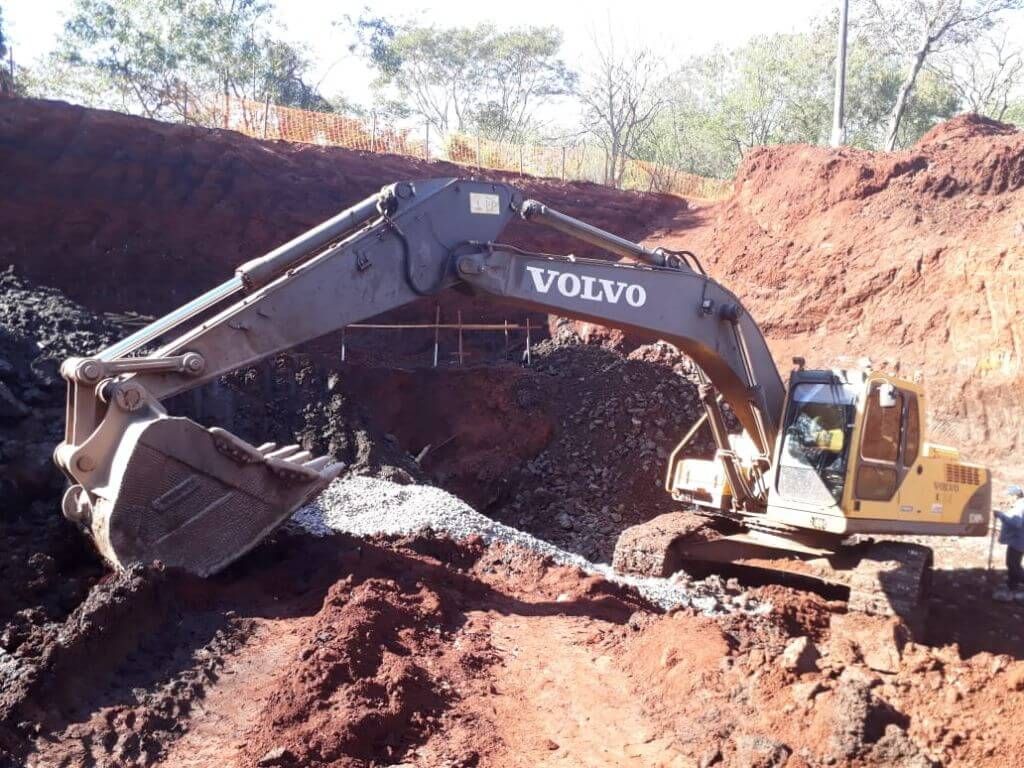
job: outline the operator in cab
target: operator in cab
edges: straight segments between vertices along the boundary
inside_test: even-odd
[[[1009,512],[995,510],[994,514],[1000,520],[1001,526],[999,542],[1006,546],[1007,585],[996,590],[993,599],[1003,602],[1015,601],[1024,603],[1024,569],[1021,562],[1024,557],[1024,490],[1018,485],[1013,485],[1008,488],[1007,493],[1013,501]]]

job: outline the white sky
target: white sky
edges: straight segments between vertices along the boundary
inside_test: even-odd
[[[682,0],[666,2],[573,3],[555,0],[523,0],[480,2],[432,2],[421,0],[390,0],[374,10],[390,18],[421,14],[424,19],[442,25],[469,24],[488,21],[500,26],[555,25],[564,31],[564,58],[571,64],[586,60],[592,35],[610,25],[617,35],[646,42],[667,59],[681,59],[719,44],[731,46],[757,34],[807,29],[809,19],[824,14],[834,5],[828,0]],[[346,51],[347,37],[331,23],[342,19],[346,13],[357,17],[368,2],[349,3],[326,0],[277,0],[277,15],[290,39],[307,45],[316,63],[311,81],[320,81],[321,91],[328,97],[340,94],[361,104],[369,102],[369,71]],[[71,0],[0,0],[4,21],[16,63],[27,65],[53,48]]]

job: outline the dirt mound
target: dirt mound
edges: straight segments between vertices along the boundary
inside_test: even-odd
[[[1024,133],[977,117],[960,117],[933,130],[920,144],[903,152],[885,153],[803,146],[765,147],[751,152],[739,172],[731,199],[687,215],[653,240],[670,247],[687,247],[699,254],[711,274],[737,292],[765,330],[777,361],[784,367],[793,355],[805,356],[811,365],[853,365],[863,356],[906,377],[921,377],[927,387],[933,434],[937,440],[965,446],[974,457],[1008,463],[1024,446],[1024,421],[1020,413],[1022,348],[1019,332],[1024,315],[1024,293],[1017,278],[1024,267],[1024,256],[1017,247],[1024,199]]]
[[[844,621],[836,605],[777,585],[757,594],[777,604],[771,615],[706,617],[684,610],[662,615],[624,589],[511,547],[418,536],[394,541],[279,535],[258,552],[212,580],[200,581],[169,572],[138,571],[103,582],[59,630],[45,634],[19,661],[29,684],[5,686],[0,711],[5,717],[4,746],[28,765],[269,766],[457,765],[528,766],[551,760],[590,765],[677,764],[795,766],[1000,766],[1024,744],[1004,723],[1020,716],[1024,701],[1024,663],[984,652],[964,662],[953,649],[886,642],[885,620]]]
[[[104,570],[86,540],[59,515],[59,502],[65,483],[50,459],[54,448],[63,435],[64,387],[58,373],[59,363],[73,348],[98,349],[118,336],[116,324],[93,315],[55,290],[35,287],[8,270],[0,274],[0,508],[0,538],[3,542],[0,572],[5,587],[0,594],[0,652],[15,654],[39,632],[55,627],[78,605]]]
[[[967,113],[955,117],[947,121],[940,123],[927,132],[917,143],[918,148],[941,144],[951,141],[959,141],[981,137],[1011,136],[1017,132],[1016,126],[974,113]]]

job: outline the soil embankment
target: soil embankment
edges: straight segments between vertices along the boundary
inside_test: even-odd
[[[792,355],[806,356],[809,365],[854,366],[865,356],[877,367],[922,380],[929,396],[930,427],[936,441],[965,447],[970,457],[994,462],[1001,470],[1016,470],[1024,443],[1024,378],[1022,374],[1024,305],[1024,134],[1009,126],[974,116],[962,116],[936,127],[913,148],[892,154],[806,146],[765,147],[751,152],[738,173],[732,198],[686,215],[653,238],[653,242],[697,251],[711,274],[737,292],[764,329],[777,361],[785,370]]]

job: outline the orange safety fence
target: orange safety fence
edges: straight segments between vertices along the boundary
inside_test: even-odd
[[[478,136],[454,132],[441,136],[428,125],[400,127],[374,117],[368,118],[305,110],[230,96],[202,97],[189,93],[188,121],[206,126],[227,128],[258,138],[283,140],[375,152],[392,153],[434,160],[443,160],[477,168],[517,172],[530,175],[609,184],[608,159],[603,149],[581,143],[553,146],[499,142]],[[626,159],[618,186],[624,189],[665,193],[710,200],[723,199],[732,190],[732,181],[700,176],[667,166],[634,159]]]

